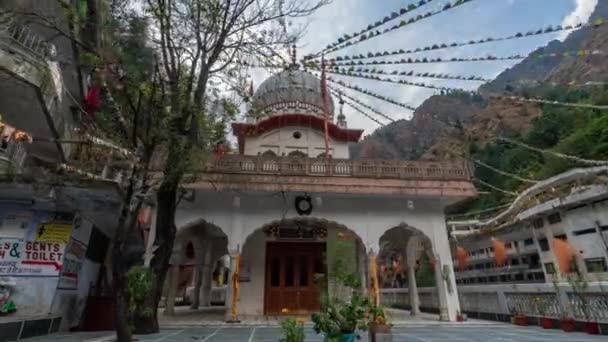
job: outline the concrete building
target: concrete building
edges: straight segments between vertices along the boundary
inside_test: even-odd
[[[576,266],[571,271],[577,271],[588,281],[608,281],[608,187],[601,183],[574,187],[566,193],[556,193],[540,202],[520,211],[511,222],[496,230],[482,229],[477,233],[472,233],[460,238],[455,234],[457,244],[469,252],[465,270],[455,267],[457,283],[461,285],[499,283],[525,283],[562,281],[561,271],[554,252],[554,239],[561,239],[574,249]],[[505,243],[507,260],[505,266],[497,267],[491,238],[497,239]]]
[[[361,275],[363,286],[377,294],[376,275],[370,272],[381,248],[381,240],[398,240],[415,252],[422,248],[434,258],[442,320],[455,320],[459,307],[451,256],[443,211],[446,206],[476,195],[467,164],[460,162],[449,163],[355,160],[349,159],[348,144],[357,141],[363,131],[348,128],[341,108],[335,123],[333,98],[323,94],[321,82],[312,74],[293,66],[265,80],[256,90],[248,122],[232,124],[239,144],[239,154],[219,156],[209,163],[206,173],[187,186],[191,192],[188,200],[181,201],[177,211],[176,223],[178,231],[167,289],[166,314],[173,314],[176,295],[180,296],[180,270],[185,264],[192,270],[194,306],[208,305],[212,290],[212,266],[221,255],[230,255],[230,274],[226,291],[226,320],[239,320],[274,315],[314,312],[320,308],[319,295],[329,283],[330,293],[334,262],[340,255],[347,255],[351,271]],[[419,253],[409,253],[411,272]],[[325,157],[325,138],[328,143],[329,157]],[[327,117],[327,136],[324,128]],[[326,118],[324,108],[329,108]]]
[[[86,89],[76,67],[72,41],[58,31],[69,32],[70,28],[63,9],[57,1],[5,0],[0,5],[0,156],[0,337],[10,339],[23,338],[71,328],[82,328],[87,305],[94,296],[92,291],[107,290],[108,279],[104,268],[110,241],[113,237],[122,200],[119,186],[120,172],[100,165],[90,158],[82,158],[73,140],[91,139],[76,134],[82,120],[83,93]],[[104,155],[122,153],[106,146],[102,148]],[[95,152],[97,148],[92,144],[88,152]],[[105,296],[106,304],[111,301],[111,297]]]

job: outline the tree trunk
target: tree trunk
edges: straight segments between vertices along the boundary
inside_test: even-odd
[[[165,181],[161,186],[157,193],[157,214],[155,244],[159,247],[155,252],[150,265],[155,276],[155,280],[152,286],[151,294],[144,303],[144,307],[142,312],[148,312],[148,315],[136,314],[134,318],[135,333],[140,334],[150,334],[159,332],[159,326],[157,317],[158,307],[162,294],[163,287],[168,269],[176,234],[175,219],[176,201],[178,182]]]

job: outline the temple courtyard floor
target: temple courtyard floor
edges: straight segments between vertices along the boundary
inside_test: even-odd
[[[571,342],[606,341],[606,336],[594,336],[581,333],[567,333],[557,330],[544,330],[538,327],[517,327],[506,324],[486,324],[482,325],[468,324],[458,326],[451,324],[434,324],[430,325],[410,325],[393,327],[393,341],[430,342],[448,341],[467,342],[486,342],[490,341],[511,342]],[[240,327],[222,326],[218,327],[168,328],[164,329],[158,334],[142,336],[134,336],[134,341],[149,342],[259,342],[280,342],[281,333],[278,327]],[[23,341],[88,342],[107,342],[114,341],[114,335],[110,332],[97,332],[93,333],[76,333],[58,334],[28,339]],[[306,326],[306,341],[323,341],[322,336],[315,334],[311,327]],[[359,341],[369,341],[364,333]]]
[[[510,324],[479,320],[471,320],[459,323],[438,321],[436,315],[424,314],[413,317],[406,311],[390,309],[389,314],[394,325],[392,331],[393,341],[420,342],[486,342],[490,341],[505,342],[578,342],[607,341],[606,336],[594,336],[581,333],[568,333],[555,329],[545,330],[537,326],[523,327],[515,326]],[[249,319],[238,325],[223,323],[223,309],[219,308],[197,310],[193,311],[185,307],[177,307],[174,316],[159,315],[159,321],[162,328],[160,333],[151,335],[135,335],[133,341],[146,342],[279,342],[282,336],[278,326],[279,318],[269,317],[262,319]],[[104,332],[82,332],[60,333],[21,340],[29,342],[115,342],[115,334],[109,330]],[[314,333],[311,322],[305,322],[306,342],[323,342],[323,336]],[[360,342],[368,342],[367,332],[362,332]]]

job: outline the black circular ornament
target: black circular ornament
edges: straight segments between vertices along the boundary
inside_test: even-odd
[[[312,201],[310,196],[297,196],[295,199],[295,208],[298,214],[302,216],[303,215],[307,216],[311,214],[313,209]]]

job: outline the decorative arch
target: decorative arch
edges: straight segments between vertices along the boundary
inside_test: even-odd
[[[277,157],[277,155],[274,151],[270,150],[267,150],[260,155],[263,157]]]
[[[289,157],[296,158],[306,158],[309,156],[303,152],[299,150],[295,150],[290,152],[289,152],[287,156]]]

